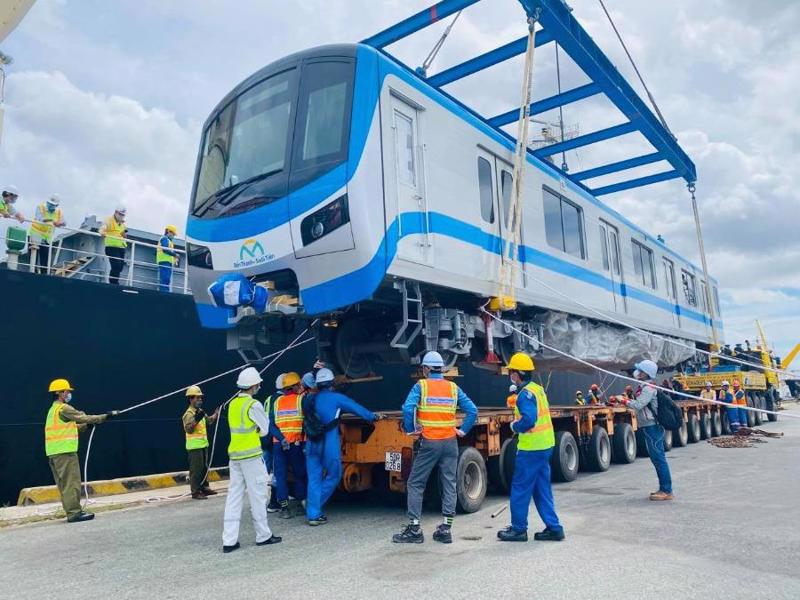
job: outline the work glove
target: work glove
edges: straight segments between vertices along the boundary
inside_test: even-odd
[[[197,408],[195,414],[194,419],[195,417],[195,422],[200,422],[206,415],[205,411],[201,408]]]
[[[115,410],[113,410],[106,413],[106,418],[107,420],[117,416],[119,413],[119,411]]]
[[[288,440],[284,438],[280,443],[281,447],[284,451],[286,451],[290,450],[291,445],[289,441]]]

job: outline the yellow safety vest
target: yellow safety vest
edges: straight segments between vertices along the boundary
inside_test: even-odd
[[[534,427],[519,435],[517,448],[524,451],[545,450],[554,447],[555,443],[554,431],[550,413],[548,400],[545,392],[543,388],[534,382],[529,382],[524,389],[527,390],[535,396],[537,404],[537,419]],[[516,419],[519,420],[521,416],[517,405],[514,409]]]
[[[206,417],[203,417],[195,426],[193,433],[185,432],[186,440],[186,450],[192,450],[206,448],[210,445],[207,438]],[[191,411],[194,416],[194,410],[190,407],[187,412]]]
[[[170,255],[163,251],[161,244],[161,241],[159,241],[156,253],[156,260],[157,264],[168,263],[173,266],[175,262],[175,257]],[[174,249],[174,244],[171,239],[167,238],[168,244],[169,249]]]
[[[47,456],[77,452],[78,450],[78,428],[76,423],[71,421],[63,422],[60,417],[60,413],[66,404],[54,401],[48,413],[45,425],[45,447]]]
[[[45,241],[50,242],[54,232],[54,223],[63,221],[61,209],[57,207],[54,211],[49,211],[45,202],[39,206],[39,209],[44,218],[54,221],[46,223],[38,221],[34,221],[31,225],[31,229],[30,231],[31,237],[43,239]]]
[[[256,424],[249,416],[249,409],[257,402],[250,395],[241,393],[231,401],[228,410],[228,421],[231,439],[228,448],[229,457],[233,460],[241,460],[261,456],[262,454],[260,438]]]
[[[714,400],[716,399],[716,395],[713,389],[709,390],[703,389],[700,393],[700,397],[707,400]]]
[[[127,248],[127,241],[123,238],[122,234],[126,229],[125,224],[119,222],[112,216],[105,221],[105,232],[104,243],[106,247]]]

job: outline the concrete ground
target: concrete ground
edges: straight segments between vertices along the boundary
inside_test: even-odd
[[[7,598],[219,598],[225,596],[248,598],[493,598],[524,594],[547,598],[702,598],[706,600],[762,597],[800,599],[800,419],[783,418],[762,428],[787,434],[747,449],[721,449],[702,442],[669,453],[677,499],[670,503],[651,503],[646,494],[656,488],[655,474],[647,458],[600,474],[582,474],[575,483],[555,485],[556,504],[569,537],[562,543],[501,544],[495,540],[495,530],[507,524],[508,512],[493,520],[489,514],[506,501],[500,496],[489,497],[480,512],[456,517],[454,544],[444,547],[428,538],[439,518],[431,512],[422,523],[428,537],[424,545],[398,546],[388,541],[404,522],[403,506],[368,499],[335,502],[329,509],[330,524],[312,529],[301,520],[271,520],[275,533],[285,537],[281,545],[257,547],[246,510],[241,535],[242,550],[224,556],[220,551],[224,495],[204,501],[178,501],[101,514],[93,522],[70,525],[55,521],[0,530],[0,591]],[[534,509],[531,522],[540,527]]]

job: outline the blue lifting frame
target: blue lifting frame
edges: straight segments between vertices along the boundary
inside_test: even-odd
[[[628,120],[622,123],[529,152],[538,157],[543,158],[638,131],[653,146],[655,152],[569,174],[555,167],[562,175],[596,196],[608,194],[682,177],[688,184],[696,181],[695,165],[682,149],[669,131],[658,119],[573,16],[563,0],[519,0],[527,16],[535,16],[542,29],[536,31],[535,46],[556,42],[590,79],[590,83],[532,103],[529,110],[532,116],[599,94],[605,95]],[[465,8],[477,3],[481,0],[443,0],[378,33],[362,42],[386,53],[385,47]],[[525,36],[426,78],[427,83],[439,88],[524,53],[527,49]],[[596,188],[589,188],[583,181],[662,161],[669,162],[671,170]],[[516,121],[521,110],[515,109],[492,117],[479,116],[491,126],[498,128]]]

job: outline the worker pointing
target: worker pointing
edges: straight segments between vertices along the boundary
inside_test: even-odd
[[[473,426],[477,416],[477,408],[470,398],[454,383],[444,379],[443,373],[444,363],[441,355],[436,351],[425,354],[422,361],[423,378],[413,386],[402,406],[404,432],[411,434],[420,433],[419,447],[413,462],[410,476],[407,485],[407,507],[409,522],[400,533],[394,535],[392,541],[396,543],[422,543],[425,539],[420,523],[424,490],[432,469],[438,467],[442,493],[442,511],[443,521],[433,534],[433,539],[442,543],[452,543],[452,527],[456,506],[456,480],[459,451],[457,437],[464,437]],[[456,412],[459,408],[466,414],[459,429],[457,425]]]
[[[252,397],[259,391],[262,379],[258,371],[252,367],[247,367],[240,372],[237,381],[239,392],[231,401],[228,407],[228,421],[231,439],[228,447],[230,480],[225,506],[223,536],[223,553],[233,552],[240,547],[238,539],[243,499],[247,492],[258,546],[269,545],[281,542],[282,538],[273,535],[269,527],[266,509],[268,486],[267,481],[268,475],[262,455],[260,438],[269,435],[269,421],[262,405]]]
[[[547,396],[543,388],[532,380],[532,373],[535,367],[532,359],[524,353],[516,353],[510,359],[508,369],[512,382],[522,388],[518,395],[515,411],[516,420],[511,424],[511,431],[518,435],[517,451],[510,495],[511,525],[497,533],[500,541],[517,542],[527,541],[528,517],[530,502],[532,497],[538,513],[545,525],[545,530],[533,534],[536,541],[560,541],[566,538],[555,510],[551,484],[550,460],[555,442],[555,436]]]
[[[174,248],[174,238],[177,233],[176,227],[172,225],[167,225],[165,229],[164,235],[160,238],[156,252],[156,261],[158,265],[159,277],[159,292],[169,292],[170,288],[173,269],[177,264],[178,259],[178,255]]]
[[[117,410],[101,415],[88,415],[70,406],[74,389],[66,379],[55,379],[50,384],[49,388],[53,401],[48,413],[45,425],[45,447],[50,467],[60,494],[63,508],[67,516],[67,522],[72,523],[92,520],[95,514],[82,511],[80,500],[81,475],[78,457],[79,432],[85,430],[87,425],[99,424],[118,414]]]
[[[200,386],[193,385],[186,389],[186,397],[189,405],[182,418],[182,422],[186,439],[186,449],[188,454],[190,490],[193,499],[204,500],[208,496],[218,494],[209,487],[207,479],[208,467],[208,450],[207,425],[214,424],[219,416],[220,407],[211,415],[207,416],[203,408],[204,397]]]

